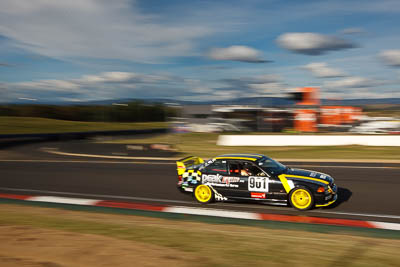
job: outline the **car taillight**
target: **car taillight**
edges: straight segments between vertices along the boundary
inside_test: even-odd
[[[325,188],[323,187],[319,187],[317,190],[318,193],[322,193],[325,192]]]

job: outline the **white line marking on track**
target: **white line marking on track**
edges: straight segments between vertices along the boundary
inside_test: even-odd
[[[96,194],[76,193],[68,192],[52,191],[44,190],[26,189],[8,188],[4,187],[0,187],[0,190],[2,190],[20,192],[28,192],[37,193],[56,194],[63,195],[76,196],[97,197],[102,198],[106,198],[110,199],[110,198],[126,200],[135,200],[163,202],[169,203],[174,203],[193,204],[193,202],[187,201],[174,200],[162,199],[152,198],[138,197],[122,196],[110,195]]]
[[[132,200],[147,201],[167,203],[195,204],[196,206],[197,203],[190,201],[175,200],[163,199],[152,198],[138,197],[122,196],[110,195],[94,194],[76,193],[68,192],[52,191],[44,190],[26,189],[10,188],[4,187],[0,187],[0,190],[19,192],[26,192],[39,193],[52,194],[67,195],[71,196],[94,197],[105,198],[109,199],[111,198],[115,199],[128,200]],[[313,210],[308,212],[316,213],[344,215],[353,216],[368,217],[385,218],[396,219],[400,219],[400,216],[395,215],[375,214],[370,214],[350,212],[340,212],[317,210]],[[244,207],[250,209],[256,209],[261,207],[259,206],[255,207],[255,206],[235,204],[226,203],[228,207]],[[288,211],[288,209],[282,208],[277,206],[265,207],[263,205],[262,209],[267,210],[284,210]],[[213,205],[214,207],[218,205]]]
[[[39,196],[35,197],[32,197],[26,200],[28,201],[41,202],[47,202],[65,204],[84,205],[95,205],[98,201],[99,200],[91,199],[71,198],[64,197],[44,196]]]
[[[366,217],[370,217],[385,218],[400,219],[400,216],[394,215],[376,214],[357,213],[344,212],[324,211],[311,211],[309,212],[322,213],[330,214],[345,215],[359,216]]]
[[[104,164],[145,164],[166,165],[175,165],[175,163],[173,162],[147,162],[139,161],[141,162],[129,161],[108,161],[102,160],[104,161],[94,160],[85,160],[87,161],[81,160],[28,160],[30,159],[24,160],[8,160],[0,159],[0,162],[18,162],[47,163],[83,163]]]
[[[154,157],[141,157],[121,156],[114,156],[104,155],[86,154],[70,153],[58,151],[48,150],[42,149],[42,151],[49,153],[60,155],[72,156],[83,157],[99,158],[118,159],[129,159],[148,160],[157,160],[168,161],[177,160],[180,158],[174,158]]]
[[[214,209],[202,208],[180,207],[176,206],[174,207],[168,207],[163,210],[163,212],[176,213],[181,213],[195,215],[202,215],[220,217],[243,219],[260,220],[261,218],[259,214],[250,212],[235,211],[229,210]]]
[[[395,223],[379,222],[374,221],[370,221],[368,222],[374,224],[376,228],[386,229],[391,230],[400,230],[400,224]]]
[[[149,160],[156,160],[171,161],[175,161],[179,159],[180,158],[174,158],[152,157],[142,157],[120,156],[99,155],[93,154],[87,154],[71,153],[52,150],[41,148],[42,151],[49,153],[61,155],[71,156],[84,157],[101,158],[122,159],[128,159]],[[336,166],[322,165],[292,165],[290,166],[307,167],[324,167],[345,168],[379,168],[377,169],[386,168],[395,168],[393,169],[400,168],[400,167],[396,167],[370,166],[350,166],[340,165]],[[283,161],[285,160],[280,160]]]

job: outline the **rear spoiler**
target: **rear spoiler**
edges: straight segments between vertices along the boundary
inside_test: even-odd
[[[178,175],[182,175],[188,167],[204,163],[204,161],[202,158],[193,156],[189,156],[176,161]]]

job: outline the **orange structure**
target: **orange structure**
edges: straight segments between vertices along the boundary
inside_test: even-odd
[[[342,110],[340,106],[324,106],[320,108],[320,122],[321,124],[332,125],[340,125],[342,122]]]
[[[362,114],[362,109],[358,107],[345,106],[343,107],[342,108],[342,119],[343,123],[347,124],[351,124],[360,119],[360,117]]]
[[[311,109],[296,109],[295,112],[294,123],[294,127],[296,131],[305,132],[316,132],[317,130],[316,123],[317,125],[317,113],[315,110]]]
[[[318,88],[310,87],[303,87],[305,88],[300,88],[298,89],[300,94],[302,94],[301,101],[296,104],[298,105],[319,105],[320,103],[319,97],[318,94]]]
[[[292,93],[292,97],[297,101],[296,106],[301,106],[301,108],[295,110],[294,125],[294,130],[302,132],[316,132],[318,123],[327,126],[337,126],[347,124],[351,124],[357,121],[362,114],[361,108],[348,106],[320,106],[319,93],[319,89],[312,87],[305,87],[303,88],[298,88],[296,92]]]
[[[295,109],[294,120],[294,130],[302,132],[317,132],[317,114],[316,110],[311,108],[307,109],[303,108],[301,109]],[[318,93],[318,88],[308,87],[303,88],[299,88],[296,93],[294,93],[296,99],[300,101],[296,103],[296,105],[305,106],[316,106],[320,104]]]
[[[322,106],[320,109],[320,122],[321,124],[332,125],[351,124],[355,122],[359,117],[362,113],[361,108],[348,106]]]

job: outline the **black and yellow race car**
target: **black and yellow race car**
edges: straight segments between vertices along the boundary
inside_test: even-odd
[[[227,154],[216,157],[205,162],[202,158],[192,156],[184,158],[176,162],[178,175],[178,188],[183,192],[191,193],[197,201],[204,204],[214,201],[239,200],[252,200],[278,204],[289,204],[296,209],[301,210],[308,210],[314,207],[321,207],[330,205],[337,200],[337,187],[332,176],[318,172],[300,169],[294,169],[286,166],[266,156],[258,154]]]

